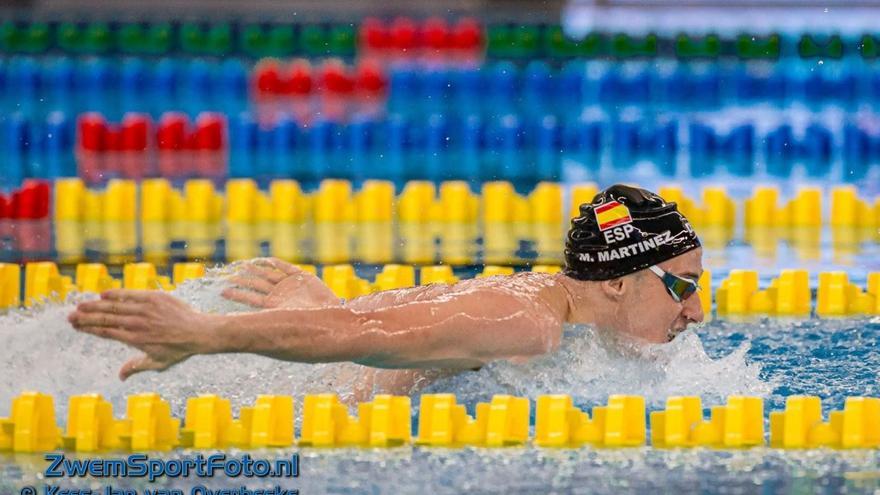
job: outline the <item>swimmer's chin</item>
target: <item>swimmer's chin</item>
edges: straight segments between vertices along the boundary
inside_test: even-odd
[[[621,335],[622,339],[633,344],[648,346],[664,345],[672,342],[680,335],[686,331],[688,327],[678,329],[670,329],[662,334],[658,333],[649,337],[645,336]]]
[[[668,340],[664,343],[670,343],[674,341],[678,336],[684,333],[689,329],[693,329],[696,325],[692,324],[683,328],[677,329],[671,329],[667,332],[667,336]]]
[[[663,333],[657,333],[649,336],[624,334],[620,335],[620,340],[632,344],[642,346],[651,346],[664,345],[672,342],[682,333],[687,329],[670,329]]]

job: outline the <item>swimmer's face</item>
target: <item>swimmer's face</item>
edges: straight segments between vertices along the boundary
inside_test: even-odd
[[[699,291],[693,294],[682,302],[676,302],[670,295],[660,277],[647,270],[643,270],[630,276],[629,286],[622,300],[619,320],[621,325],[619,330],[643,340],[654,343],[662,343],[670,341],[690,324],[702,322],[704,317],[700,300],[701,295]],[[663,270],[678,276],[694,280],[698,280],[703,270],[701,261],[702,249],[698,248],[657,265]]]

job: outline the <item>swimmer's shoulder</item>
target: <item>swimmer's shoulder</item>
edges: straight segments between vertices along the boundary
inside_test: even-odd
[[[464,293],[479,290],[489,290],[493,292],[507,293],[523,300],[528,300],[540,307],[543,312],[547,312],[562,320],[566,319],[569,307],[567,292],[559,280],[562,275],[537,272],[519,272],[512,275],[494,276],[464,280],[455,284],[454,291]]]
[[[374,299],[371,303],[375,303],[390,304],[419,301],[429,301],[486,291],[493,293],[512,295],[524,301],[531,301],[556,314],[568,307],[565,292],[558,280],[558,275],[534,272],[520,272],[515,274],[466,279],[451,284],[436,283],[402,289],[396,289],[366,296],[365,299]]]
[[[508,288],[512,287],[521,290],[528,291],[554,285],[556,284],[556,275],[539,272],[530,272],[525,271],[515,273],[511,275],[495,275],[484,277],[476,277],[459,281],[453,286],[457,289],[466,289],[496,287],[501,288]]]
[[[435,301],[450,297],[466,294],[487,286],[485,279],[468,279],[452,283],[434,283],[403,288],[394,289],[377,292],[358,297],[348,301],[347,306],[357,310],[367,310],[415,302],[428,301]]]

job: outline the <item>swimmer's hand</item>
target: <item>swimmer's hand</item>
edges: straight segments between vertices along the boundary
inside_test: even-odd
[[[143,355],[132,358],[123,365],[118,374],[123,381],[134,374],[144,371],[162,371],[188,358],[192,355],[209,349],[210,339],[206,330],[208,315],[201,313],[169,294],[156,291],[118,290],[105,291],[99,300],[80,303],[67,319],[77,331],[119,341],[143,351]]]
[[[336,306],[340,305],[340,300],[319,278],[296,266],[276,258],[257,258],[243,265],[240,272],[230,278],[232,285],[221,293],[227,299],[257,308],[269,309],[278,308],[302,308]]]

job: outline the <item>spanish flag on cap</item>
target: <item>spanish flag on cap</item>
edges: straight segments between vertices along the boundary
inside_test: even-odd
[[[620,225],[627,224],[632,222],[632,218],[629,209],[623,204],[616,201],[610,201],[606,203],[595,207],[594,211],[600,232]]]

